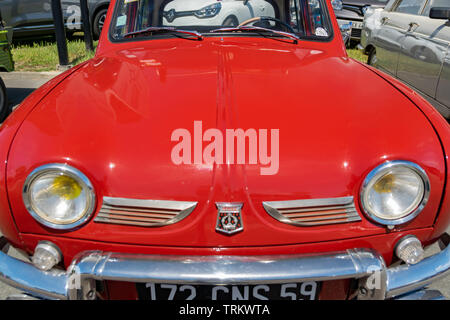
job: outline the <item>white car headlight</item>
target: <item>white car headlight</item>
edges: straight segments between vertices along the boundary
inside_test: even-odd
[[[377,167],[369,173],[364,182],[362,187],[360,196],[362,207],[366,214],[374,221],[386,225],[397,225],[405,223],[416,217],[422,210],[428,201],[430,189],[430,185],[428,177],[423,169],[416,164],[408,161],[389,161]]]
[[[217,3],[210,5],[203,8],[194,12],[195,16],[199,18],[210,18],[216,16],[220,11],[222,7],[221,3]]]
[[[332,5],[332,6],[335,11],[339,11],[343,10],[343,2],[340,0],[333,0],[331,1]]]
[[[369,6],[365,6],[362,8],[362,12],[365,17],[366,14],[370,14],[372,12],[372,8]]]
[[[90,217],[94,210],[95,204],[95,195],[93,187],[88,178],[78,170],[67,165],[61,164],[48,164],[35,169],[28,177],[24,185],[23,192],[23,200],[26,207],[30,214],[38,221],[44,225],[56,229],[72,229],[82,224]]]

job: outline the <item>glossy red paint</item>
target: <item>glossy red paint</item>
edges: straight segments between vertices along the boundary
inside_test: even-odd
[[[80,252],[98,250],[108,252],[114,252],[144,254],[175,255],[270,255],[297,254],[324,253],[345,250],[351,248],[367,248],[376,250],[385,260],[388,265],[393,261],[393,249],[396,243],[403,237],[408,234],[416,235],[425,245],[429,244],[427,240],[433,232],[433,228],[423,228],[386,234],[340,240],[287,245],[269,246],[216,247],[191,247],[187,245],[181,246],[161,246],[147,245],[125,244],[105,242],[100,239],[96,241],[90,241],[52,235],[48,236],[37,234],[28,234],[22,233],[21,236],[26,245],[25,249],[31,253],[40,240],[48,240],[60,247],[64,258],[64,266],[67,267],[71,262],[74,256]]]
[[[22,247],[23,244],[19,236],[16,224],[10,210],[9,202],[6,189],[6,181],[5,177],[7,161],[12,141],[20,126],[31,111],[49,92],[72,73],[78,69],[81,65],[80,65],[57,76],[42,86],[27,97],[22,103],[5,121],[0,128],[0,159],[2,159],[0,162],[0,231],[14,246]]]
[[[243,255],[325,252],[361,247],[376,249],[390,263],[395,242],[407,233],[415,234],[426,243],[442,234],[450,220],[450,201],[446,185],[448,179],[449,127],[428,104],[396,81],[348,58],[338,32],[330,42],[299,41],[299,45],[255,37],[207,37],[201,42],[173,39],[112,43],[104,31],[95,58],[51,82],[28,99],[0,130],[0,220],[3,233],[16,245],[31,252],[39,240],[51,240],[62,249],[66,266],[79,251],[92,250],[155,254],[220,254]],[[101,224],[91,220],[78,229],[64,232],[49,229],[36,222],[25,209],[22,199],[22,190],[25,179],[34,168],[47,163],[68,163],[85,173],[94,185],[98,201],[94,218],[104,196],[144,199],[198,201],[198,206],[188,218],[174,225],[158,228],[147,228]],[[179,128],[191,130],[195,120],[202,120],[204,128],[280,129],[280,170],[276,176],[260,176],[259,165],[174,165],[169,157],[175,143],[170,141],[172,131]],[[419,164],[429,175],[431,186],[430,200],[422,213],[413,221],[390,232],[366,219],[358,204],[360,188],[365,177],[377,165],[390,160],[408,160]],[[353,196],[362,221],[348,224],[302,228],[287,225],[275,220],[264,211],[262,201],[327,198]],[[230,237],[215,232],[217,212],[215,202],[243,202],[244,231]],[[106,23],[107,27],[113,13],[110,9]],[[333,18],[334,29],[338,31],[337,22]]]
[[[450,139],[447,138],[450,136],[450,127],[446,119],[419,94],[398,80],[369,66],[366,66],[383,78],[390,82],[395,87],[399,90],[419,108],[430,121],[441,143],[445,160],[446,168],[444,175],[445,175],[446,186],[443,195],[441,203],[441,207],[435,221],[435,228],[431,239],[437,239],[444,233],[450,224],[450,193],[448,190],[448,184],[450,180],[450,160],[449,156],[450,152]]]
[[[422,113],[404,96],[369,70],[344,57],[336,57],[310,43],[296,45],[257,38],[208,38],[201,42],[162,40],[128,44],[128,49],[111,52],[88,62],[50,93],[30,114],[19,130],[9,155],[7,182],[11,204],[20,231],[25,233],[56,234],[31,219],[23,204],[21,191],[26,178],[33,169],[46,163],[68,163],[81,170],[92,180],[99,200],[98,211],[103,196],[148,199],[198,201],[198,206],[189,217],[177,224],[162,228],[144,228],[99,224],[92,221],[80,229],[58,234],[72,238],[147,245],[210,247],[277,245],[335,240],[384,233],[385,229],[365,220],[357,223],[306,228],[299,228],[277,222],[265,212],[262,206],[262,201],[324,198],[353,196],[357,199],[363,179],[372,169],[384,161],[402,159],[416,162],[425,169],[430,177],[432,191],[429,203],[421,215],[405,228],[432,227],[442,197],[445,165],[440,143],[432,127]],[[170,157],[174,143],[170,141],[172,131],[178,128],[193,129],[194,120],[202,120],[204,128],[263,128],[280,130],[280,169],[277,175],[261,177],[258,165],[174,165]],[[215,202],[244,201],[243,212],[245,232],[229,237],[215,232],[216,211]],[[318,93],[325,85],[335,93],[323,96]],[[332,78],[327,72],[331,69],[336,71]],[[346,82],[351,77],[355,82]]]

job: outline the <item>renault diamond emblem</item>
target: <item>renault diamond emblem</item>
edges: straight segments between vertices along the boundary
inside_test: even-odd
[[[243,224],[241,214],[241,210],[243,206],[243,203],[216,203],[218,210],[216,229],[217,232],[221,232],[227,234],[233,234],[239,232],[243,230]]]
[[[175,19],[176,12],[175,9],[171,9],[167,12],[164,12],[164,15],[169,23],[173,22]]]

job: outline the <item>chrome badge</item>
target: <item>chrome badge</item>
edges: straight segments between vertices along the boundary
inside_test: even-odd
[[[216,231],[227,234],[233,234],[239,232],[243,230],[243,224],[241,214],[241,210],[243,206],[243,203],[216,203],[218,210],[218,214],[216,227]]]

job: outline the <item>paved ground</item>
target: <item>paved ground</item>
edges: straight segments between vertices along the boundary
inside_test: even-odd
[[[58,73],[23,73],[15,72],[9,74],[1,73],[0,75],[3,79],[7,87],[9,99],[12,105],[17,105],[29,94],[35,89],[56,75]],[[432,285],[431,288],[440,290],[446,297],[450,299],[450,276],[448,276]],[[6,299],[10,295],[18,293],[18,291],[4,284],[0,283],[0,300]],[[430,255],[439,251],[438,247],[436,244],[426,249],[427,254]],[[20,257],[14,249],[10,249],[10,254],[14,256]],[[450,235],[450,226],[447,231]]]
[[[11,105],[15,106],[25,99],[29,94],[49,80],[58,74],[57,72],[37,73],[33,72],[19,72],[5,73],[1,72],[0,75],[4,81],[7,89],[8,100]]]

